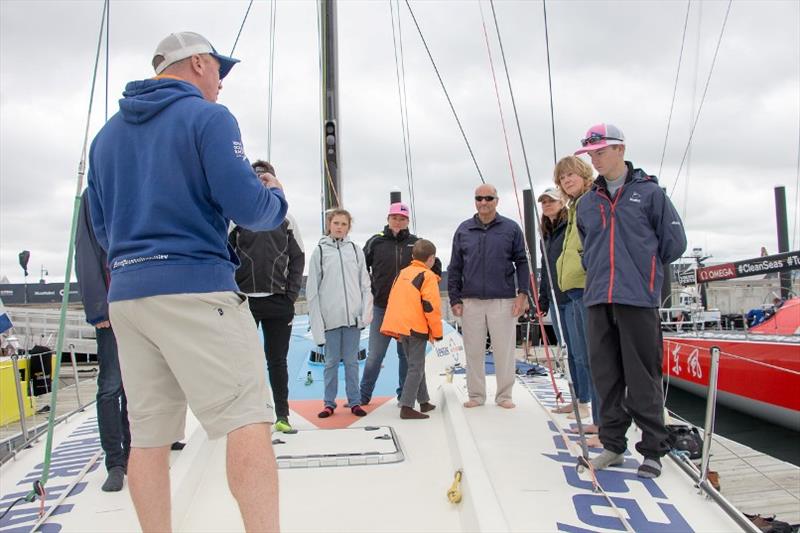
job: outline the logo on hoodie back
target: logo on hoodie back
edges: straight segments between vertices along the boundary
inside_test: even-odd
[[[235,157],[240,158],[244,160],[246,157],[244,150],[243,143],[238,141],[234,141],[232,142],[233,146],[233,149]]]

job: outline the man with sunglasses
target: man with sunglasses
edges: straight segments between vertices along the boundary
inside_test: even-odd
[[[454,315],[461,318],[467,363],[467,383],[469,400],[463,406],[470,408],[481,406],[486,402],[485,361],[487,330],[491,337],[497,384],[495,404],[507,409],[513,408],[512,391],[515,378],[515,327],[518,317],[528,308],[529,270],[522,231],[516,222],[497,213],[498,193],[494,185],[484,184],[476,188],[474,199],[477,213],[458,227],[453,238],[451,261],[448,267],[448,289],[451,307]]]
[[[583,299],[588,311],[587,332],[591,371],[600,405],[599,437],[605,451],[591,460],[596,470],[622,464],[627,446],[626,433],[633,419],[642,431],[642,438],[635,448],[645,458],[638,470],[639,477],[654,478],[661,474],[660,459],[669,451],[668,436],[663,417],[662,366],[662,341],[658,309],[663,278],[663,265],[677,260],[685,250],[687,241],[679,215],[654,176],[648,175],[625,160],[625,139],[621,130],[612,124],[599,124],[590,128],[575,155],[587,153],[599,175],[577,207],[577,224],[583,243],[583,262],[586,272],[586,284]]]

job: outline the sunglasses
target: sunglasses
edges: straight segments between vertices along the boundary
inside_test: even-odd
[[[477,195],[474,197],[476,202],[487,201],[485,202],[490,202],[494,201],[496,197],[494,196],[489,195],[485,196]]]
[[[602,135],[598,133],[593,133],[588,137],[581,140],[581,145],[584,146],[598,144],[604,141],[609,140],[624,142],[623,139],[612,137]]]

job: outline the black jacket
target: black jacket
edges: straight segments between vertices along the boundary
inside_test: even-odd
[[[76,253],[75,258],[76,273],[87,322],[93,325],[109,320],[107,297],[109,284],[109,275],[107,265],[107,255],[96,239],[92,226],[89,207],[87,200],[87,191],[85,190],[81,199],[81,205],[77,224],[75,248]]]
[[[539,291],[539,302],[542,313],[547,313],[550,307],[551,297],[550,285],[546,269],[549,265],[550,274],[553,284],[557,304],[564,305],[568,302],[568,298],[560,289],[558,283],[558,277],[556,265],[558,259],[562,252],[567,224],[566,216],[541,243],[543,251],[546,249],[547,255],[547,265],[545,262],[545,254],[542,252]]]
[[[294,303],[297,299],[302,283],[305,255],[299,230],[293,218],[289,214],[279,227],[270,231],[253,232],[236,225],[229,235],[229,243],[239,257],[241,264],[236,272],[235,279],[241,291],[248,294],[259,293],[284,294]]]
[[[364,251],[367,269],[370,274],[372,285],[373,305],[382,308],[387,308],[389,295],[394,281],[400,271],[411,263],[413,246],[420,238],[405,229],[394,235],[387,224],[382,232],[372,236],[365,244]],[[441,262],[437,258],[432,270],[441,277]]]

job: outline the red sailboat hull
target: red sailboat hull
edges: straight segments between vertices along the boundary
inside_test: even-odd
[[[800,335],[791,335],[714,331],[679,333],[664,332],[663,345],[664,350],[663,365],[664,378],[671,384],[704,396],[708,387],[712,346],[718,346],[721,352],[718,379],[718,401],[722,404],[800,432]],[[782,332],[797,331],[797,328],[785,327],[786,322],[799,317],[792,316],[800,313],[800,301],[795,300],[758,328],[762,333],[772,328],[768,322],[775,320],[783,323]]]

